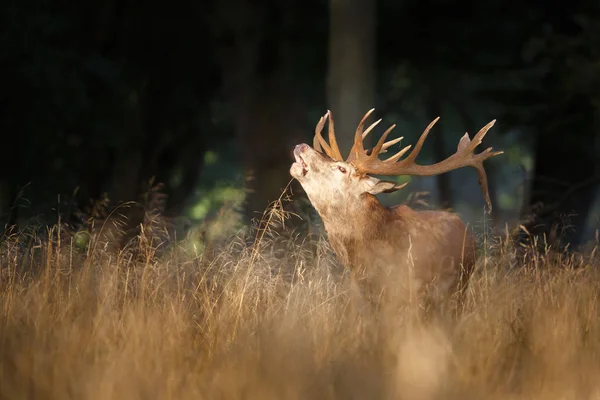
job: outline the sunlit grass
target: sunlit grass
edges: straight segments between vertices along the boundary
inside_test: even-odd
[[[464,312],[457,319],[440,317],[425,321],[416,317],[408,307],[386,308],[379,315],[367,309],[341,268],[336,264],[325,241],[291,234],[280,236],[284,216],[277,209],[263,218],[267,228],[255,230],[247,237],[234,238],[213,254],[194,251],[193,247],[177,244],[159,254],[150,230],[143,230],[135,245],[111,254],[93,243],[81,251],[56,227],[44,234],[15,234],[2,240],[0,254],[0,397],[10,399],[32,398],[39,399],[238,399],[387,399],[585,399],[600,396],[600,276],[595,249],[587,257],[513,246],[510,242],[487,238],[488,248],[471,283]]]

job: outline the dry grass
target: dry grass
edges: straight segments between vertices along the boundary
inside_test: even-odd
[[[236,239],[211,260],[181,246],[157,256],[152,237],[139,237],[136,249],[110,254],[92,242],[86,252],[79,252],[54,229],[41,238],[25,233],[3,239],[0,252],[0,397],[8,399],[242,399],[579,399],[600,398],[600,274],[594,256],[585,258],[524,249],[518,255],[506,242],[490,248],[473,279],[466,307],[459,319],[440,318],[424,323],[405,305],[379,315],[367,311],[333,261],[325,241],[278,238],[270,231],[257,231],[254,246]]]

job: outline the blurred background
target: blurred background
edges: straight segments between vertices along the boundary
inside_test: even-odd
[[[432,119],[442,116],[420,154],[420,163],[433,163],[451,155],[464,131],[473,135],[490,120],[498,119],[479,151],[491,146],[506,153],[487,162],[493,206],[492,224],[500,229],[522,225],[531,233],[561,236],[574,245],[593,239],[600,220],[600,142],[600,3],[592,1],[551,2],[528,0],[510,5],[505,1],[330,0],[314,1],[284,0],[185,0],[172,2],[113,0],[80,2],[31,0],[5,0],[0,7],[0,149],[0,219],[4,227],[62,222],[76,228],[100,204],[109,208],[132,201],[144,203],[152,192],[163,216],[184,221],[188,230],[218,216],[231,215],[231,225],[243,225],[264,211],[289,183],[293,146],[304,141],[311,144],[316,121],[331,108],[343,153],[348,151],[356,124],[370,108],[377,108],[373,119],[384,118],[374,140],[389,124],[399,124],[391,136],[404,136],[403,145],[413,143]],[[427,202],[436,207],[452,207],[471,222],[483,218],[483,200],[474,169],[464,169],[440,176],[414,179],[404,191],[381,198],[388,204],[403,202],[411,192],[428,192]],[[289,209],[301,215],[314,215],[300,187],[293,182]]]

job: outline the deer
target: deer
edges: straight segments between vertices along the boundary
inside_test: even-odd
[[[390,157],[382,160],[380,156],[404,137],[386,141],[395,124],[386,130],[372,149],[364,149],[364,139],[382,120],[376,121],[365,130],[365,122],[375,109],[370,109],[359,122],[348,157],[344,160],[337,144],[333,116],[329,110],[316,125],[312,148],[306,143],[297,144],[293,151],[295,161],[290,168],[290,175],[298,181],[323,222],[330,246],[341,264],[350,271],[362,294],[374,305],[381,300],[384,286],[395,282],[404,286],[408,292],[439,303],[454,297],[462,304],[476,261],[476,245],[473,232],[456,213],[444,210],[416,210],[404,204],[384,206],[375,195],[394,192],[404,188],[408,183],[399,184],[393,181],[381,180],[371,175],[390,176],[434,176],[464,167],[471,167],[476,170],[485,201],[485,209],[489,214],[492,209],[486,174],[483,164],[485,160],[504,153],[489,148],[478,154],[473,153],[495,121],[488,122],[471,140],[467,132],[459,141],[456,152],[442,161],[429,165],[417,164],[416,159],[431,129],[440,118],[434,119],[426,128],[409,154],[403,158],[412,146],[408,145]],[[326,120],[328,124],[329,144],[323,138],[322,133]],[[392,275],[401,270],[404,274]]]

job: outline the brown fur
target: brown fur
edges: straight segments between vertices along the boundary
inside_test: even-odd
[[[475,262],[475,242],[471,232],[456,214],[443,211],[415,211],[406,206],[384,207],[372,193],[381,193],[390,184],[369,176],[360,176],[350,163],[335,161],[304,144],[295,151],[298,161],[291,167],[291,174],[300,181],[313,205],[323,220],[331,245],[341,262],[352,271],[353,276],[369,297],[378,296],[386,287],[406,286],[413,292],[432,294],[437,299],[446,298],[456,293],[463,297]],[[339,172],[340,165],[345,172]]]
[[[454,293],[463,296],[475,263],[475,244],[473,235],[457,215],[442,211],[415,211],[404,205],[390,208],[385,207],[372,195],[365,193],[361,210],[332,208],[321,214],[332,247],[342,263],[352,270],[354,278],[376,292],[368,295],[377,295],[385,284],[403,278],[412,280],[413,290],[420,292],[433,288],[435,292],[429,292],[435,297],[445,297]],[[405,274],[412,269],[412,279]]]

